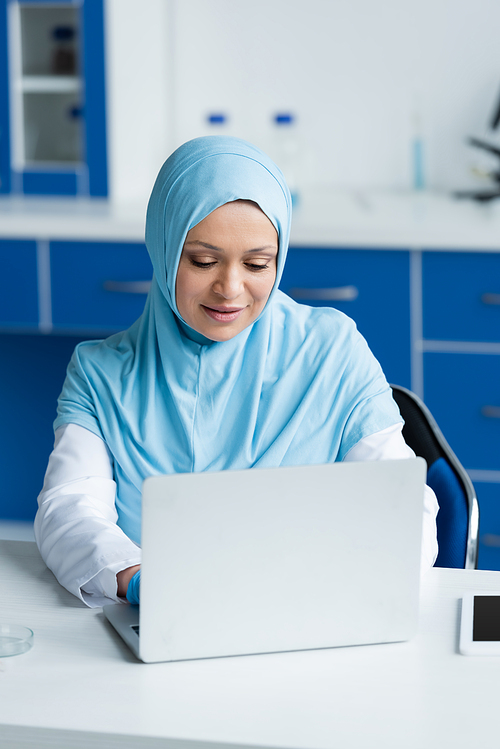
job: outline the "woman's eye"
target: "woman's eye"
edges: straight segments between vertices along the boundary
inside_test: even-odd
[[[191,262],[195,267],[202,268],[207,268],[211,267],[215,265],[215,261],[205,261],[205,262],[192,259],[191,258]]]
[[[267,269],[269,266],[266,264],[259,264],[247,263],[247,266],[250,270],[255,271],[259,271]]]

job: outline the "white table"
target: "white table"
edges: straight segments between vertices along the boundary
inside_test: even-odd
[[[29,653],[0,661],[0,746],[13,747],[166,747],[173,749],[218,746],[284,747],[306,749],[341,749],[381,747],[388,749],[434,749],[497,746],[499,732],[500,658],[459,656],[458,651],[459,598],[465,590],[500,590],[500,572],[432,569],[423,580],[420,634],[408,643],[150,665],[138,663],[98,610],[90,610],[60,587],[42,561],[34,543],[4,541],[0,543],[0,621],[23,624],[35,630],[35,645]]]

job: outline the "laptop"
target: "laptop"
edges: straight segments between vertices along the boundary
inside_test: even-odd
[[[326,648],[409,640],[417,631],[424,486],[426,478],[425,460],[413,459],[167,475],[147,478],[143,485],[142,516],[141,606],[115,604],[104,607],[105,615],[139,659],[148,663]]]

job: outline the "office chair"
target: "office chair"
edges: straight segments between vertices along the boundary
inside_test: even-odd
[[[440,508],[437,518],[437,531],[439,551],[435,566],[442,567],[473,569],[477,568],[479,518],[479,509],[475,491],[470,478],[450,447],[432,415],[421,399],[409,390],[401,386],[391,385],[394,398],[405,422],[403,433],[405,440],[415,453],[426,460],[428,468],[427,483],[435,492]]]

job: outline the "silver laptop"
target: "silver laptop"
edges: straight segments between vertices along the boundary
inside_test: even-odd
[[[254,654],[408,640],[417,630],[423,503],[426,463],[417,459],[200,473],[150,477],[143,484],[141,606],[113,605],[104,608],[105,615],[138,657],[144,663]]]

